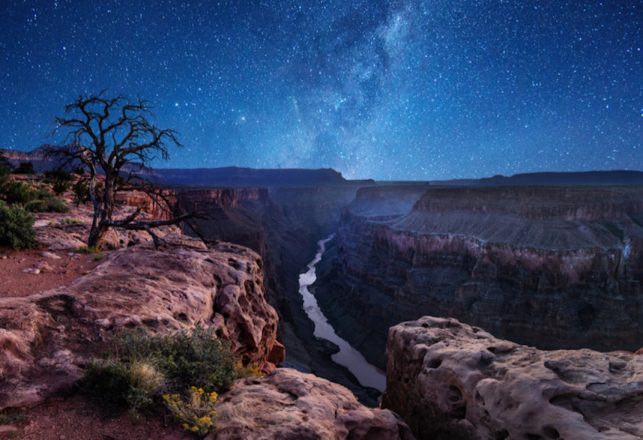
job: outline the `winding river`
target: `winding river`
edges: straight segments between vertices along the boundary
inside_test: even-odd
[[[382,392],[384,391],[386,381],[384,373],[366,360],[362,354],[354,348],[346,341],[337,335],[320,308],[314,295],[310,292],[309,288],[316,280],[316,265],[321,261],[327,242],[334,238],[331,236],[318,242],[318,251],[314,258],[307,266],[307,271],[299,275],[299,291],[303,299],[305,311],[314,324],[314,336],[325,339],[339,346],[339,351],[331,356],[334,362],[349,369],[362,386],[374,388]]]

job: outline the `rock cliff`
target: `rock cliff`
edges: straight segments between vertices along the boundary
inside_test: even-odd
[[[165,332],[191,328],[197,325],[213,326],[220,337],[230,341],[234,352],[246,363],[255,363],[264,369],[283,360],[283,347],[277,341],[277,313],[265,300],[262,266],[259,256],[246,248],[222,242],[209,249],[201,247],[186,247],[184,242],[178,246],[168,245],[159,251],[142,245],[111,252],[104,263],[67,286],[21,298],[0,298],[0,374],[0,408],[32,404],[77,380],[86,362],[99,351],[103,342],[120,330],[142,327],[154,332]]]
[[[424,317],[416,321],[402,323],[390,329],[387,346],[387,389],[383,401],[384,407],[392,409],[402,416],[419,438],[435,440],[448,439],[564,439],[568,440],[603,439],[642,439],[643,432],[643,356],[627,352],[602,353],[585,349],[544,351],[498,339],[483,330],[446,318]]]
[[[376,365],[384,367],[384,347],[387,329],[396,323],[428,314],[453,317],[482,327],[502,337],[543,348],[638,349],[643,339],[643,297],[640,290],[643,277],[643,190],[636,188],[443,188],[429,189],[405,215],[386,211],[387,199],[369,187],[344,214],[334,243],[320,266],[318,282],[315,286],[318,301],[340,334],[358,348]]]
[[[177,193],[178,202],[184,209],[197,211],[204,214],[204,218],[194,220],[185,232],[199,235],[209,242],[223,240],[247,246],[259,253],[265,263],[267,300],[280,312],[279,337],[286,347],[287,364],[337,382],[356,392],[364,402],[374,405],[377,401],[364,391],[352,375],[331,361],[332,348],[313,337],[313,324],[305,313],[301,296],[298,291],[298,275],[315,254],[317,241],[334,230],[339,220],[341,210],[353,200],[357,187],[347,185],[291,187],[253,188],[180,188]]]

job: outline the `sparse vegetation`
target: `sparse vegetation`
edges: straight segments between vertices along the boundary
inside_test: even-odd
[[[74,196],[74,201],[78,207],[81,203],[85,203],[90,201],[90,192],[89,185],[85,180],[80,180],[74,184],[72,189]]]
[[[44,173],[45,177],[45,182],[52,184],[53,190],[56,195],[60,195],[69,189],[70,183],[72,179],[71,174],[62,168],[56,168],[58,169],[51,170]]]
[[[26,419],[25,415],[19,412],[14,409],[11,409],[0,412],[0,425],[5,425],[21,423],[25,421]]]
[[[82,225],[83,223],[80,219],[74,218],[65,218],[60,221],[60,223],[63,225]]]
[[[100,249],[98,247],[82,246],[79,249],[78,247],[78,252],[84,254],[98,254],[100,253]]]
[[[214,427],[215,412],[214,407],[219,393],[227,390],[235,379],[246,376],[249,372],[238,367],[228,345],[217,338],[212,330],[198,327],[191,332],[182,331],[169,335],[150,335],[142,331],[127,332],[116,340],[112,348],[103,359],[96,360],[89,365],[81,384],[82,389],[90,396],[105,404],[139,413],[143,411],[154,411],[165,406],[181,424],[183,428],[195,434],[204,435]]]
[[[61,200],[54,197],[46,197],[48,198],[34,200],[29,202],[25,205],[25,209],[31,212],[51,212],[64,213],[69,211],[65,203]]]
[[[37,244],[33,227],[34,220],[31,214],[20,206],[9,206],[0,200],[0,244],[9,246],[16,249],[34,248]]]

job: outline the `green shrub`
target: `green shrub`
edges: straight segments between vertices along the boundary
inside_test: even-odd
[[[31,201],[25,204],[25,209],[31,212],[51,212],[64,213],[69,211],[65,203],[61,200],[54,197],[49,197],[44,199],[39,199]]]
[[[83,224],[82,220],[75,218],[65,218],[60,221],[60,223],[63,225],[81,225]]]
[[[33,165],[31,162],[21,162],[13,171],[14,174],[33,174],[35,173]]]
[[[74,195],[74,200],[77,206],[90,200],[90,194],[89,185],[86,181],[79,180],[72,188]]]
[[[114,342],[113,346],[104,359],[94,361],[87,367],[81,386],[84,391],[101,402],[119,408],[128,408],[134,412],[153,408],[155,403],[161,404],[162,399],[167,408],[192,432],[205,433],[213,427],[213,407],[218,393],[227,390],[234,380],[241,376],[228,345],[219,341],[211,330],[197,328],[190,333],[183,331],[164,336],[159,335],[153,336],[141,331],[128,332]]]
[[[0,202],[0,244],[9,246],[15,249],[34,248],[37,244],[33,227],[34,219],[30,213],[18,206],[7,206],[4,202]]]
[[[19,204],[23,205],[38,198],[38,196],[34,190],[26,183],[18,181],[8,181],[2,188],[2,199],[11,204]]]
[[[65,170],[61,168],[56,168],[58,169],[51,170],[44,173],[45,177],[45,181],[52,184],[55,195],[60,195],[64,193],[69,188],[72,177],[70,173]]]
[[[180,331],[172,335],[161,335],[149,336],[140,332],[133,332],[125,335],[120,346],[121,357],[133,359],[147,359],[159,367],[168,380],[168,387],[172,390],[183,391],[191,386],[195,386],[219,392],[226,390],[239,375],[229,345],[219,340],[211,329],[197,327],[191,333]]]

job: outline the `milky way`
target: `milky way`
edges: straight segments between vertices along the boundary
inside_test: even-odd
[[[392,1],[181,1],[2,0],[0,15],[0,148],[29,149],[57,139],[50,137],[54,117],[77,95],[107,88],[109,93],[140,96],[153,102],[158,125],[177,129],[185,149],[174,152],[171,162],[155,165],[179,167],[212,167],[230,165],[258,167],[334,167],[351,178],[410,179],[440,179],[547,170],[643,169],[643,56],[641,34],[643,7],[637,1]]]

